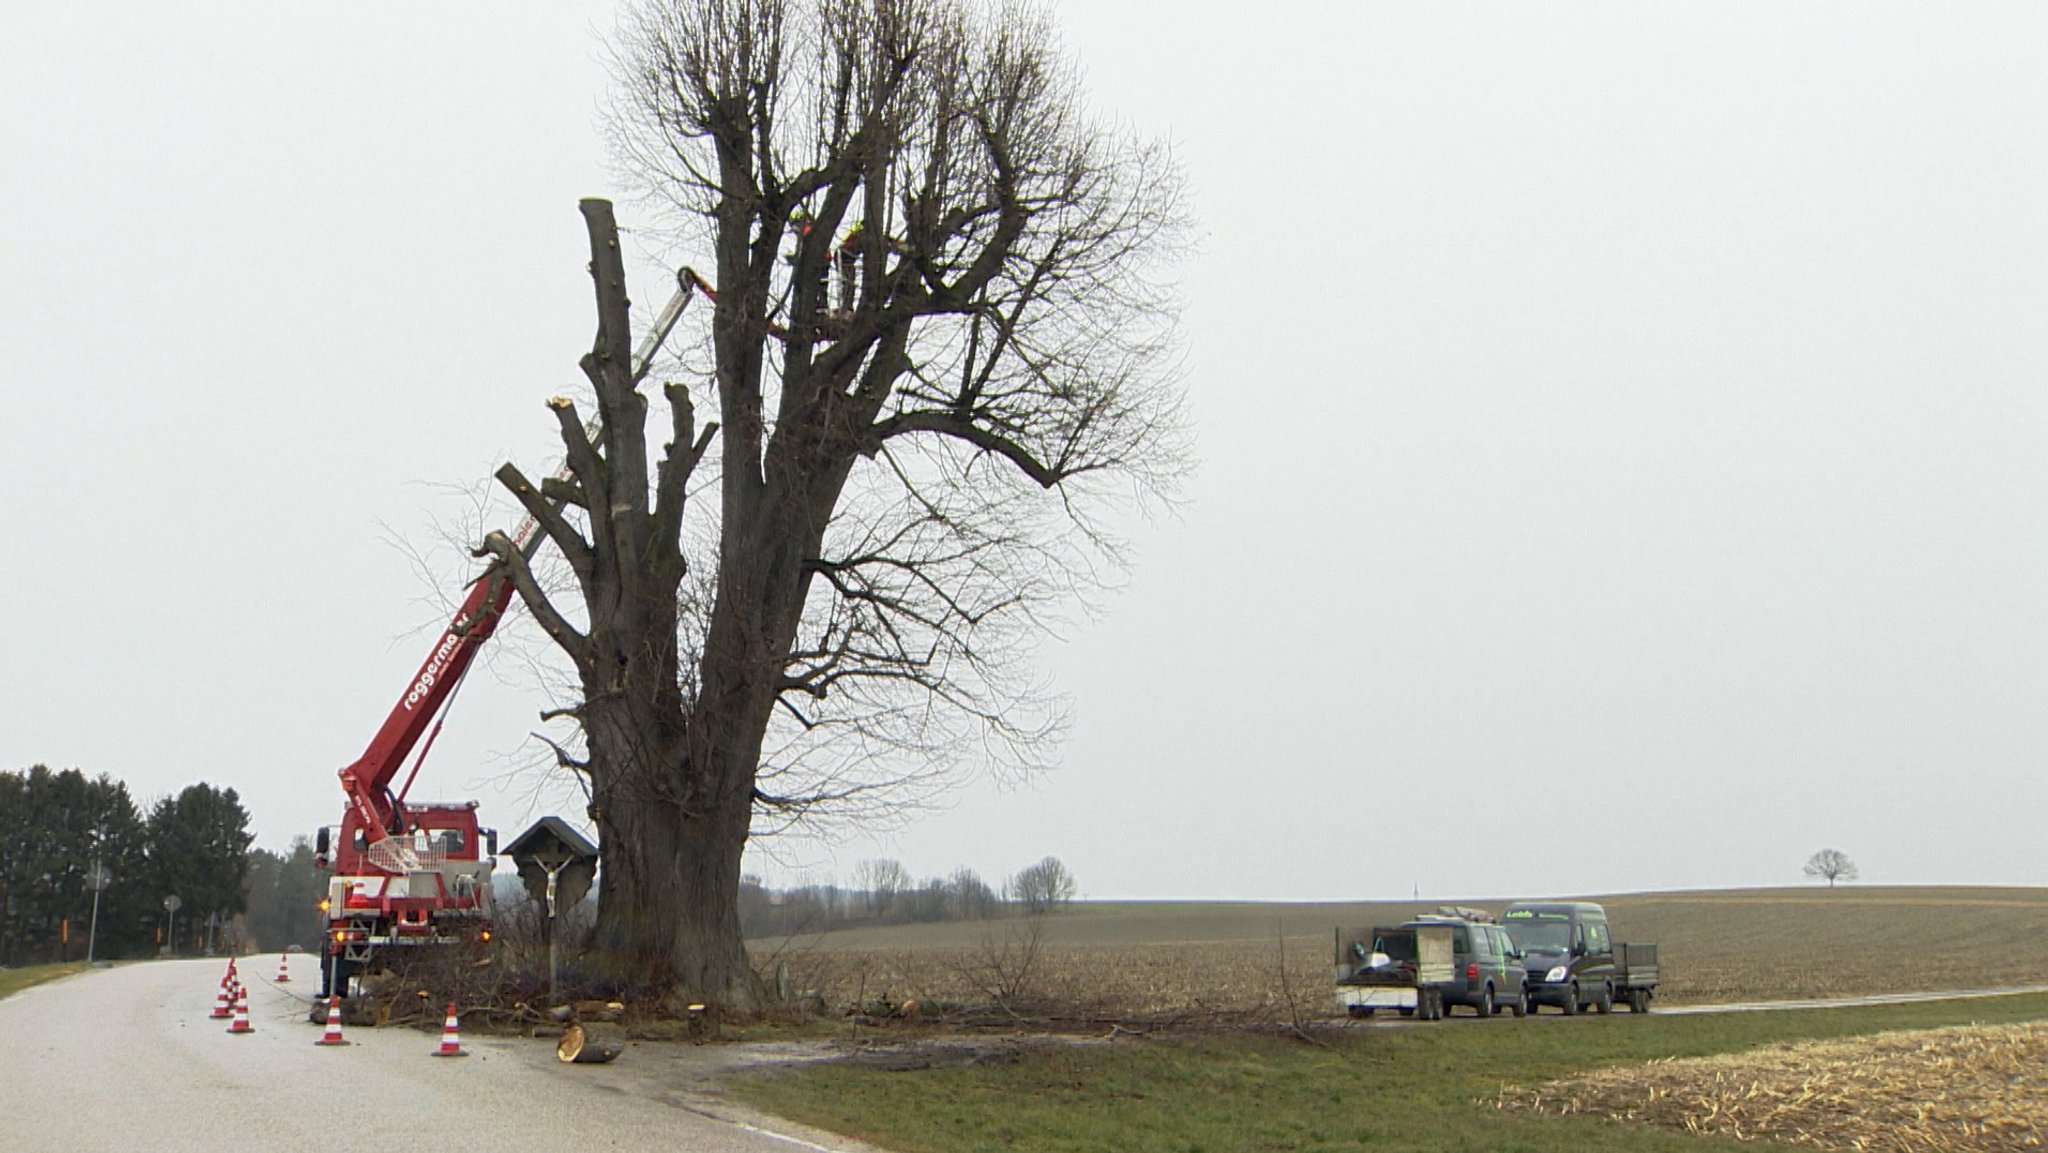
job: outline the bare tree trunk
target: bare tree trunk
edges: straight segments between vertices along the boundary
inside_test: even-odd
[[[704,1000],[742,1013],[759,1010],[765,1002],[763,987],[744,950],[738,912],[739,867],[745,836],[744,821],[735,836],[732,821],[693,816],[674,803],[654,802],[600,804],[599,823],[604,847],[604,886],[596,933],[598,965],[624,988],[640,992],[675,993],[685,1000]],[[615,798],[622,790],[616,785],[607,792]]]
[[[739,864],[754,823],[885,803],[965,760],[992,756],[1034,766],[1059,726],[1056,705],[1008,664],[1045,631],[1040,609],[1120,566],[1115,542],[1084,510],[1120,487],[1165,494],[1185,464],[1169,292],[1147,274],[1154,253],[1172,249],[1180,228],[1178,174],[1165,150],[1095,124],[1080,108],[1048,22],[1030,7],[961,0],[638,0],[626,22],[621,85],[637,121],[616,125],[619,147],[692,222],[696,252],[713,255],[715,302],[700,335],[712,357],[709,379],[661,385],[673,426],[656,457],[646,389],[633,370],[625,275],[610,204],[584,201],[599,325],[583,368],[596,392],[602,435],[590,438],[569,400],[552,401],[573,476],[535,486],[508,463],[498,475],[563,552],[590,622],[585,632],[554,607],[515,545],[499,533],[484,543],[578,672],[587,760],[561,759],[587,774],[604,853],[598,936],[600,959],[622,986],[669,991],[747,1012],[766,998],[745,954],[739,920]],[[687,512],[718,535],[694,582],[683,554]],[[695,466],[715,448],[717,479],[691,487]],[[718,420],[698,427],[692,392],[716,406]],[[838,309],[826,299],[834,258],[842,276]]]
[[[629,309],[615,221],[609,203],[583,202],[600,330],[583,366],[598,395],[602,432],[593,444],[568,401],[553,402],[567,447],[574,481],[536,488],[509,465],[499,475],[561,549],[578,579],[591,624],[581,633],[553,606],[513,541],[497,533],[483,547],[507,566],[523,600],[576,665],[583,695],[578,714],[588,748],[587,771],[603,854],[595,967],[623,989],[707,999],[730,1009],[749,1012],[762,1006],[762,984],[747,961],[738,922],[739,866],[751,819],[752,775],[768,704],[751,709],[709,708],[702,723],[679,681],[677,585],[685,571],[672,526],[680,519],[686,480],[716,426],[697,434],[687,396],[671,390],[677,435],[660,464],[658,486],[651,485],[644,424],[646,406],[631,367]],[[590,516],[589,540],[559,513],[560,505],[577,505]]]

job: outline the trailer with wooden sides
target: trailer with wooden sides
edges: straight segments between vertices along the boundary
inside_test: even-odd
[[[1455,978],[1453,926],[1447,923],[1374,928],[1369,930],[1336,931],[1336,985],[1338,1005],[1354,1018],[1367,1018],[1383,1008],[1425,1020],[1440,1020],[1445,1014],[1445,991]]]

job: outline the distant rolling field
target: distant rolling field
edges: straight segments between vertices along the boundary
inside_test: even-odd
[[[1841,887],[1588,895],[1606,906],[1618,939],[1659,943],[1665,976],[1662,1000],[1674,1003],[1763,1000],[2048,984],[2048,889],[2009,887]],[[1216,1012],[1257,1016],[1282,1011],[1333,1012],[1328,990],[1334,929],[1394,923],[1448,903],[1500,912],[1507,900],[1364,902],[1360,903],[1082,902],[1046,919],[1021,997],[1106,1013]],[[817,989],[830,1002],[912,997],[931,1003],[986,1001],[991,986],[1014,985],[1031,938],[1029,922],[1008,917],[989,921],[870,927],[749,942],[759,960],[784,963],[797,986]]]
[[[2048,888],[1841,887],[1831,891],[1806,888],[1631,895],[1603,899],[1622,938],[1659,941],[1674,1001],[1760,1000],[1839,995],[2048,984]]]

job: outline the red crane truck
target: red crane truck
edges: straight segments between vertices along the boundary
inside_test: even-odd
[[[466,598],[359,759],[338,773],[348,802],[339,827],[321,827],[316,837],[316,864],[332,871],[326,900],[321,996],[352,996],[356,979],[376,966],[380,953],[393,948],[488,943],[492,929],[492,876],[496,863],[496,830],[479,827],[476,801],[448,803],[411,802],[406,798],[444,712],[468,669],[503,617],[514,591],[511,581],[495,563],[472,584]],[[709,285],[687,266],[678,273],[678,288],[635,353],[633,369],[637,381],[695,292],[711,294]],[[521,553],[531,559],[545,538],[530,515],[513,538]],[[391,791],[399,772],[424,738],[426,743],[402,787]],[[594,443],[600,431],[594,420],[585,430]],[[567,479],[566,465],[555,475]]]

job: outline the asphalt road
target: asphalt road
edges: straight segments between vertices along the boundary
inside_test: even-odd
[[[2048,992],[2048,985],[1885,994],[1814,999],[1676,1006],[1656,1005],[1655,1012],[1665,1015],[1675,1015],[1798,1010],[1913,1003],[2021,995]]]
[[[475,1148],[537,1153],[659,1149],[711,1153],[856,1153],[863,1147],[752,1115],[691,1089],[690,1046],[636,1046],[611,1065],[564,1066],[548,1041],[463,1035],[467,1058],[435,1058],[440,1036],[407,1029],[347,1029],[348,1047],[316,1046],[324,1030],[306,1021],[306,997],[318,987],[313,958],[292,957],[291,984],[276,985],[277,957],[243,959],[253,1033],[234,1036],[210,1016],[225,961],[183,960],[121,966],[31,988],[0,1003],[0,1153],[93,1149],[272,1153],[280,1149]]]

